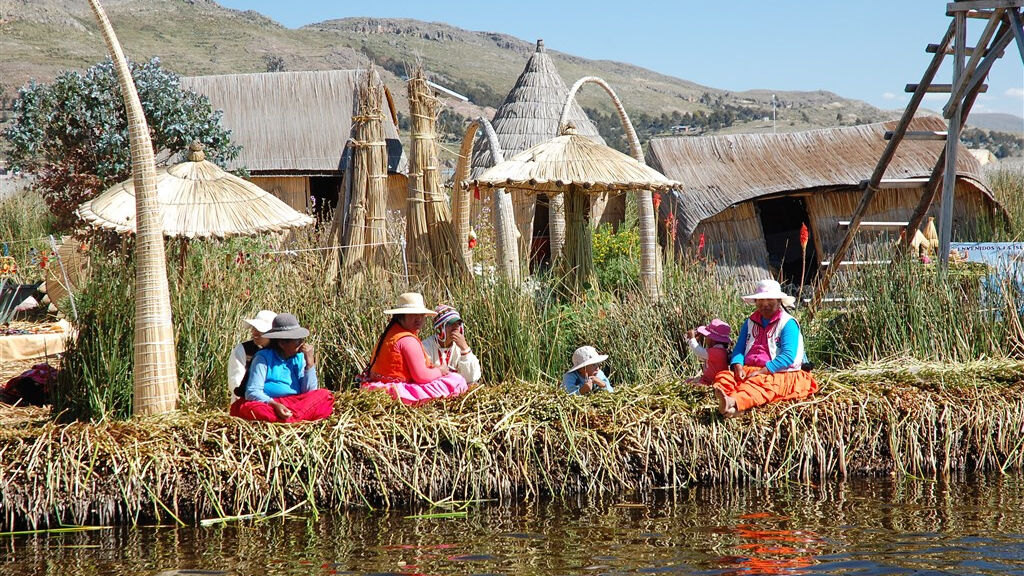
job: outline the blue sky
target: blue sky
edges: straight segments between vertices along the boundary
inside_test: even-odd
[[[442,22],[470,30],[508,33],[529,42],[543,37],[548,48],[588,58],[626,62],[712,87],[736,91],[758,88],[777,90],[826,90],[888,109],[903,109],[908,98],[902,87],[919,81],[931,58],[924,46],[940,41],[950,20],[942,0],[841,0],[698,2],[687,0],[651,0],[614,3],[576,0],[520,0],[516,2],[447,0],[358,3],[333,0],[218,0],[228,8],[256,10],[290,28],[324,20],[356,16],[395,17]],[[1024,117],[1024,64],[1014,43],[994,65],[987,90],[975,105],[974,112],[1005,112]],[[929,95],[924,107],[941,110],[947,95]],[[980,34],[984,22],[972,19],[968,24],[972,37]],[[949,67],[940,72],[936,82],[951,82]]]

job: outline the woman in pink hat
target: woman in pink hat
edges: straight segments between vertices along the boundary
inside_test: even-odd
[[[733,416],[751,408],[772,402],[804,398],[817,391],[818,385],[810,373],[801,369],[806,359],[802,334],[796,320],[785,311],[783,304],[792,305],[795,299],[782,291],[779,283],[772,280],[759,281],[755,293],[743,297],[743,301],[755,305],[755,310],[741,327],[730,361],[730,369],[720,372],[715,376],[713,385],[721,413],[726,416]]]
[[[391,318],[376,346],[369,366],[359,378],[363,389],[384,391],[394,398],[406,404],[412,405],[438,398],[459,396],[469,388],[465,378],[457,372],[451,371],[447,365],[433,366],[418,336],[426,316],[436,316],[436,312],[426,307],[422,294],[411,292],[401,294],[395,307],[385,311]]]
[[[716,317],[709,323],[694,330],[688,331],[688,347],[703,363],[702,376],[693,379],[694,383],[699,383],[710,386],[718,372],[728,370],[731,344],[731,326]],[[696,341],[699,336],[701,342]]]

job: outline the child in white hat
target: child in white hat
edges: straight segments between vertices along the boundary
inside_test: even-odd
[[[570,394],[587,394],[598,391],[613,392],[614,390],[608,378],[599,367],[609,357],[604,354],[599,354],[593,346],[581,346],[575,350],[572,356],[573,367],[565,373],[562,384],[564,389]]]
[[[254,318],[242,320],[242,325],[250,330],[250,339],[235,346],[228,361],[228,388],[232,404],[244,395],[244,390],[248,380],[250,367],[255,354],[261,349],[268,345],[269,340],[263,335],[272,328],[272,324],[277,314],[269,310],[261,310]]]

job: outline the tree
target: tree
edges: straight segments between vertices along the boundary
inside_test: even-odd
[[[64,71],[50,84],[31,83],[20,89],[13,106],[14,122],[2,135],[8,142],[11,169],[37,173],[38,187],[61,226],[71,226],[75,221],[74,210],[102,190],[131,176],[128,124],[113,63],[109,59],[90,68],[83,74],[76,71]],[[221,112],[213,110],[207,97],[181,89],[178,75],[161,67],[158,57],[144,63],[131,63],[131,70],[149,127],[154,149],[171,152],[170,161],[178,161],[177,154],[185,154],[191,141],[203,142],[208,159],[222,165],[236,157],[241,149],[230,142],[230,132],[220,126]]]

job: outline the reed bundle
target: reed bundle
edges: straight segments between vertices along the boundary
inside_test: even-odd
[[[552,385],[521,383],[479,387],[458,399],[408,409],[382,394],[353,391],[336,394],[335,415],[323,422],[300,425],[268,425],[238,420],[216,412],[135,419],[131,422],[7,427],[0,431],[0,493],[7,527],[97,522],[182,521],[265,513],[306,502],[307,508],[370,507],[488,498],[509,499],[684,487],[699,483],[800,482],[879,473],[931,478],[959,471],[1010,471],[1024,466],[1024,365],[1018,362],[988,362],[957,366],[895,362],[820,375],[822,390],[808,401],[767,406],[739,419],[721,420],[708,389],[676,383],[623,386],[612,395],[568,396]]]
[[[593,232],[589,220],[590,216],[591,198],[580,186],[573,186],[564,194],[565,228],[565,241],[562,253],[562,257],[559,261],[572,292],[583,294],[588,289],[596,286],[593,262]]]
[[[379,265],[381,246],[386,240],[385,217],[387,206],[387,151],[383,125],[384,117],[382,109],[383,89],[378,73],[373,68],[364,75],[365,81],[360,87],[358,102],[358,113],[353,117],[354,131],[354,151],[351,176],[352,188],[343,240],[345,267],[352,268],[361,265],[370,266]]]
[[[436,120],[440,110],[440,102],[432,93],[423,75],[422,69],[418,69],[415,75],[408,82],[411,122],[411,145],[409,179],[409,212],[407,216],[407,240],[411,271],[421,276],[430,270],[442,278],[458,279],[467,277],[468,271],[452,222],[450,206],[440,178],[436,134]]]

